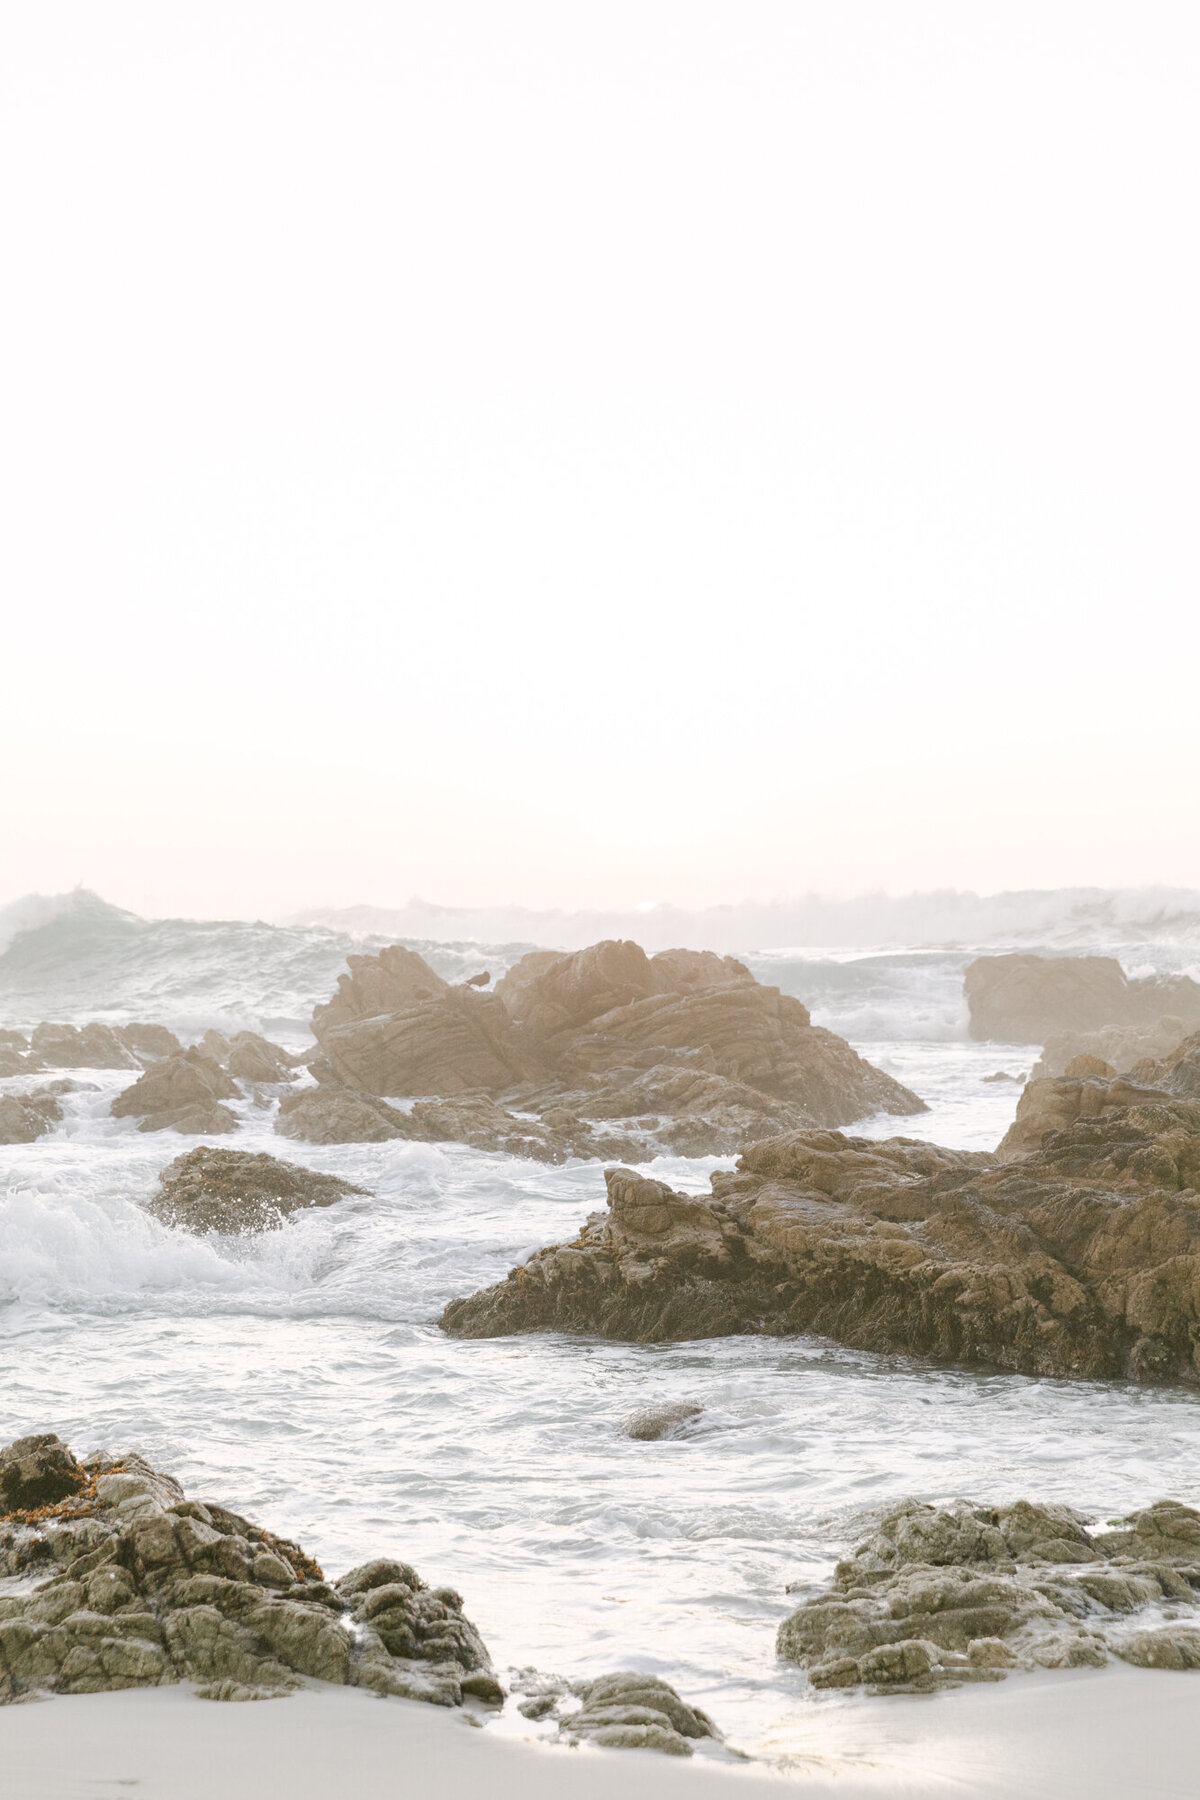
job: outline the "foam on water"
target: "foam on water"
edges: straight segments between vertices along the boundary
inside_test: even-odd
[[[665,1674],[747,1747],[785,1755],[811,1699],[801,1673],[775,1663],[772,1640],[792,1583],[821,1581],[878,1507],[904,1496],[1063,1499],[1105,1517],[1166,1494],[1195,1502],[1200,1472],[1200,1413],[1192,1393],[966,1372],[849,1352],[821,1340],[739,1338],[669,1346],[618,1345],[554,1336],[459,1343],[435,1326],[444,1302],[494,1280],[540,1245],[569,1237],[604,1198],[597,1164],[545,1167],[447,1145],[307,1146],[274,1137],[271,1112],[241,1100],[238,1143],[344,1176],[369,1192],[251,1238],[196,1237],[159,1224],[143,1211],[163,1164],[196,1141],[143,1133],[108,1112],[126,1073],[79,1071],[59,1128],[36,1144],[0,1149],[0,1441],[25,1430],[55,1428],[79,1449],[136,1449],[205,1493],[298,1538],[335,1573],[370,1554],[395,1553],[461,1590],[500,1664],[532,1664],[570,1676],[630,1665]],[[20,968],[0,957],[9,1017],[177,1017],[188,1012],[303,1022],[313,1001],[330,992],[346,945],[332,934],[254,926],[119,930],[109,919],[57,964],[44,931],[64,930],[62,913],[13,942]],[[964,1042],[959,991],[964,953],[815,956],[790,951],[751,959],[757,972],[801,995],[823,1023],[855,1016],[874,1027],[857,1047],[931,1102],[927,1115],[865,1120],[853,1130],[989,1149],[1010,1123],[1019,1087],[986,1075],[1027,1072],[1034,1050]],[[673,1439],[643,1444],[624,1435],[620,1421],[646,1403],[696,1401],[705,1409]],[[649,1171],[700,1192],[716,1162],[662,1158]],[[442,953],[444,973],[499,965],[476,947]],[[77,976],[82,997],[71,1012],[56,1004]],[[925,1037],[904,1036],[904,1019],[926,1021]]]

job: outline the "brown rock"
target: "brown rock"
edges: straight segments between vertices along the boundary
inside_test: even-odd
[[[1042,1079],[1066,1074],[1073,1060],[1085,1055],[1110,1065],[1113,1073],[1129,1074],[1140,1061],[1164,1059],[1178,1048],[1190,1030],[1179,1017],[1166,1016],[1150,1026],[1140,1027],[1113,1026],[1100,1031],[1083,1033],[1056,1033],[1046,1039],[1041,1056],[1031,1072],[1031,1078]]]
[[[1058,957],[1016,954],[980,957],[965,969],[964,988],[970,1015],[970,1035],[977,1040],[1042,1043],[1058,1033],[1094,1033],[1108,1027],[1151,1027],[1165,1014],[1177,1014],[1194,1029],[1200,1024],[1200,986],[1188,977],[1151,977],[1129,980],[1117,959],[1096,956]]]
[[[205,1134],[236,1129],[237,1118],[218,1102],[238,1095],[236,1086],[215,1061],[194,1047],[151,1066],[134,1085],[115,1096],[110,1109],[114,1117],[143,1116],[139,1130],[152,1131],[170,1128],[184,1133]]]
[[[746,1332],[824,1334],[857,1348],[987,1364],[1037,1375],[1200,1382],[1196,1322],[1200,1275],[1200,1104],[1116,1082],[1039,1083],[1054,1111],[1017,1121],[1030,1147],[1007,1147],[1004,1159],[899,1139],[877,1142],[808,1130],[761,1142],[742,1153],[736,1173],[715,1173],[710,1197],[683,1195],[625,1170],[607,1171],[609,1211],[590,1220],[573,1242],[543,1250],[494,1287],[447,1306],[441,1323],[453,1335],[480,1337],[538,1330],[566,1330],[635,1341],[669,1341]]]
[[[333,1026],[321,1022],[321,1047],[336,1076],[347,1084],[377,1095],[450,1097],[476,1091],[496,1093],[528,1077],[532,1066],[514,1039],[504,1005],[494,996],[463,988],[447,988],[438,996],[397,1012]]]
[[[87,1474],[55,1434],[41,1434],[19,1439],[0,1452],[0,1511],[7,1513],[36,1509],[62,1500],[87,1486]]]
[[[405,1115],[380,1101],[334,1083],[325,1083],[282,1096],[273,1130],[278,1134],[294,1140],[322,1144],[354,1142],[382,1142],[408,1135]]]
[[[31,1034],[31,1049],[48,1067],[137,1068],[141,1066],[137,1057],[126,1046],[112,1027],[99,1022],[91,1022],[81,1027],[59,1024],[39,1024]]]
[[[294,1059],[281,1047],[253,1032],[243,1031],[230,1038],[215,1030],[208,1030],[198,1048],[233,1077],[257,1083],[277,1083],[295,1080]]]
[[[146,1208],[165,1223],[195,1231],[244,1232],[273,1228],[298,1209],[329,1206],[349,1195],[361,1195],[366,1191],[334,1176],[311,1171],[268,1156],[201,1146],[175,1159],[160,1172],[160,1190]]]
[[[400,1012],[448,992],[448,986],[417,953],[397,945],[387,947],[376,956],[349,956],[348,961],[349,973],[339,977],[337,993],[331,1001],[314,1009],[313,1028],[318,1040],[323,1042],[326,1032],[352,1022]]]

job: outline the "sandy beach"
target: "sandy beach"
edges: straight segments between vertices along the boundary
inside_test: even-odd
[[[202,1702],[182,1687],[60,1699],[11,1707],[0,1714],[0,1767],[5,1800],[90,1800],[127,1792],[141,1800],[261,1800],[282,1793],[294,1800],[323,1800],[333,1792],[364,1800],[389,1800],[398,1793],[462,1800],[483,1792],[492,1800],[732,1800],[740,1794],[789,1794],[808,1800],[1154,1800],[1191,1800],[1200,1750],[1200,1683],[1194,1675],[1112,1668],[1010,1679],[1002,1685],[925,1699],[903,1697],[814,1705],[807,1735],[791,1738],[788,1767],[674,1760],[645,1753],[559,1749],[499,1738],[455,1711],[318,1685],[284,1701],[237,1706]]]

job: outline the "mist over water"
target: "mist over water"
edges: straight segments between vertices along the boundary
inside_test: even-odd
[[[397,1554],[462,1592],[500,1667],[530,1664],[571,1677],[631,1665],[664,1674],[747,1749],[786,1757],[811,1698],[803,1675],[776,1662],[772,1642],[793,1582],[820,1582],[879,1507],[900,1497],[1062,1500],[1107,1517],[1165,1495],[1194,1499],[1200,1463],[1200,1415],[1193,1394],[1127,1385],[1039,1381],[849,1352],[820,1339],[737,1338],[667,1346],[620,1345],[556,1336],[459,1343],[435,1326],[444,1302],[494,1280],[540,1245],[570,1237],[605,1197],[598,1163],[550,1167],[445,1144],[303,1146],[273,1135],[273,1110],[242,1098],[237,1143],[349,1178],[369,1192],[249,1238],[198,1237],[159,1224],[142,1209],[164,1164],[191,1144],[109,1116],[127,1072],[79,1070],[56,1130],[33,1145],[0,1148],[0,1442],[25,1430],[55,1429],[81,1451],[135,1449],[182,1478],[190,1493],[217,1498],[303,1542],[334,1575],[371,1554]],[[42,1019],[154,1019],[192,1037],[210,1026],[250,1025],[300,1048],[313,1002],[329,995],[347,954],[389,940],[316,926],[145,920],[82,894],[26,915],[0,956],[0,1020],[27,1028]],[[1034,1048],[967,1042],[960,981],[971,950],[919,944],[899,949],[758,948],[745,959],[931,1103],[919,1118],[864,1120],[854,1131],[990,1149],[1010,1122],[1019,1086],[985,1076],[1027,1073]],[[448,979],[510,966],[526,943],[415,943]],[[705,1409],[672,1439],[636,1443],[620,1429],[625,1415],[652,1402],[680,1399]],[[1190,967],[1190,944],[1120,939],[1111,946],[1130,967]],[[646,1169],[683,1189],[703,1191],[718,1160],[660,1158]],[[0,1092],[38,1084],[45,1076],[0,1082]],[[536,1730],[509,1712],[499,1729]]]

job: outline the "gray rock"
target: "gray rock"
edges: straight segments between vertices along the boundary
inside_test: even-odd
[[[706,1738],[719,1739],[720,1734],[707,1714],[683,1701],[675,1689],[658,1678],[631,1671],[623,1671],[573,1686],[573,1691],[583,1702],[581,1709],[566,1716],[559,1727],[559,1739],[570,1743],[589,1742],[603,1747],[649,1749],[668,1754],[691,1756],[692,1741]]]
[[[0,1144],[29,1143],[48,1133],[61,1118],[62,1112],[58,1098],[46,1089],[23,1095],[0,1095]]]
[[[79,1465],[56,1437],[23,1439],[0,1454],[0,1576],[32,1576],[35,1585],[0,1598],[0,1700],[18,1700],[33,1692],[88,1693],[190,1680],[206,1698],[242,1701],[286,1694],[307,1680],[327,1681],[444,1705],[459,1705],[465,1694],[494,1705],[504,1700],[483,1643],[453,1589],[430,1589],[409,1565],[391,1559],[365,1564],[333,1588],[305,1552],[217,1504],[185,1500],[177,1484],[136,1458]],[[42,1509],[31,1524],[26,1517],[35,1500]]]
[[[622,1423],[623,1432],[631,1438],[642,1441],[653,1441],[675,1434],[675,1428],[701,1415],[705,1409],[697,1403],[682,1401],[643,1408],[627,1416]]]

